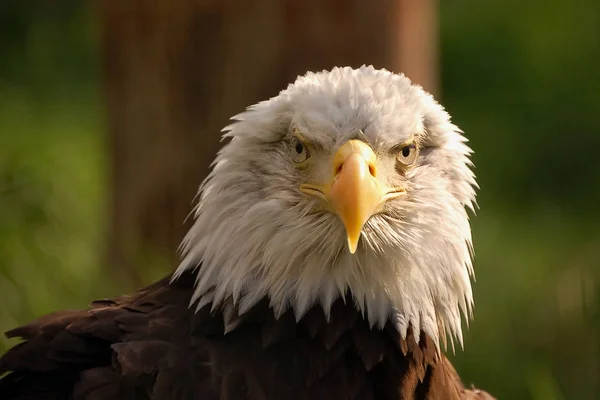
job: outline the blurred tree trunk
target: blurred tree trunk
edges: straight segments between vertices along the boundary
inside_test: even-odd
[[[337,65],[357,66],[371,64],[398,72],[402,71],[429,90],[434,90],[436,81],[435,4],[432,0],[409,1],[405,0],[354,1],[342,0],[198,0],[185,2],[156,0],[109,1],[99,2],[101,20],[109,138],[111,192],[107,260],[118,278],[132,285],[140,284],[143,271],[153,265],[176,265],[176,249],[191,221],[183,222],[190,212],[198,185],[207,173],[218,147],[220,132],[229,117],[258,101],[274,96],[298,75],[310,70],[328,69]]]

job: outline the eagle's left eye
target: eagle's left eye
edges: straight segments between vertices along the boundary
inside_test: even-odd
[[[296,137],[294,137],[291,144],[291,154],[293,161],[297,163],[301,163],[307,160],[310,156],[307,146],[299,139]]]
[[[413,164],[416,160],[418,155],[418,149],[415,143],[410,143],[399,148],[396,154],[396,160],[404,166],[409,166]]]

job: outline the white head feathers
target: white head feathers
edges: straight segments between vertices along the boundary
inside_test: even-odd
[[[420,328],[436,342],[448,333],[462,342],[461,313],[470,318],[473,299],[470,281],[472,273],[470,228],[466,208],[473,207],[476,184],[469,159],[470,151],[460,130],[450,122],[448,115],[432,97],[403,76],[370,67],[342,68],[304,75],[276,97],[253,106],[234,118],[235,122],[224,130],[231,140],[218,154],[212,172],[200,188],[201,196],[195,215],[196,221],[183,242],[183,259],[175,276],[200,264],[193,304],[199,307],[212,302],[214,309],[232,303],[236,313],[242,314],[267,295],[277,315],[292,307],[298,319],[313,305],[320,304],[327,315],[333,301],[349,292],[372,326],[382,327],[391,318],[404,337],[410,325],[417,339]],[[349,254],[344,228],[337,215],[319,210],[314,200],[297,189],[307,177],[319,177],[320,168],[299,171],[290,160],[289,136],[294,129],[301,132],[320,150],[312,156],[327,158],[346,140],[360,137],[371,145],[377,154],[388,154],[390,149],[414,136],[421,149],[416,165],[401,176],[394,172],[393,163],[383,161],[388,180],[401,180],[408,190],[405,196],[389,202],[385,212],[373,215],[365,225],[356,254]]]

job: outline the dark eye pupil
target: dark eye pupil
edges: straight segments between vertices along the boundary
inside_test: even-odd
[[[411,147],[409,146],[407,146],[402,149],[402,156],[406,158],[407,157],[409,156],[411,152]]]
[[[295,147],[295,151],[299,154],[303,154],[302,153],[304,149],[302,143],[297,143]]]

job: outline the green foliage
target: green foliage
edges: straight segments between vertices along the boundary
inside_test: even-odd
[[[36,316],[58,309],[85,306],[90,297],[114,294],[99,265],[104,228],[105,169],[103,128],[96,87],[94,49],[89,31],[84,29],[89,21],[81,9],[58,15],[45,15],[42,7],[34,12],[14,4],[3,11],[4,21],[11,24],[1,24],[3,57],[6,63],[1,63],[0,104],[0,331],[5,331]],[[0,336],[0,352],[9,342]]]
[[[597,71],[600,55],[598,24],[600,3],[593,0],[578,0],[574,2],[498,0],[479,2],[475,0],[441,1],[441,50],[444,104],[470,139],[481,189],[479,199],[481,209],[473,225],[476,254],[475,319],[465,339],[466,352],[458,352],[454,361],[465,379],[487,389],[499,398],[566,399],[596,398],[600,392],[600,337],[598,285],[600,277],[600,220],[596,212],[600,195],[600,163],[593,150],[600,148],[600,97],[600,82]]]
[[[17,323],[53,309],[86,305],[82,301],[86,293],[93,293],[101,272],[98,268],[99,247],[103,227],[100,213],[104,194],[102,145],[98,118],[83,111],[81,106],[66,110],[57,108],[31,110],[21,98],[13,94],[10,102],[3,102],[0,117],[0,219],[0,313],[0,330],[4,331]]]
[[[590,150],[600,147],[599,91],[600,87],[597,70],[600,54],[598,23],[600,4],[594,0],[578,0],[569,4],[559,1],[533,0],[527,2],[498,0],[482,2],[474,0],[442,1],[441,22],[442,66],[444,102],[455,119],[468,134],[476,151],[474,158],[482,185],[482,199],[494,203],[498,197],[520,209],[532,209],[547,201],[564,209],[593,206],[589,196],[600,196],[600,163],[594,161],[594,155]]]
[[[600,163],[593,150],[600,148],[600,84],[596,67],[600,63],[599,28],[600,3],[595,0],[557,1],[453,0],[441,2],[442,101],[471,141],[481,189],[479,200],[481,208],[473,222],[476,253],[475,318],[465,337],[465,352],[458,346],[453,360],[467,383],[473,383],[504,399],[593,399],[600,391],[600,301],[597,293],[600,271],[600,218],[595,213],[600,195]],[[107,212],[105,130],[98,76],[97,31],[93,11],[74,1],[29,8],[18,2],[9,2],[0,15],[0,192],[0,332],[51,310],[84,306],[90,299],[118,294],[127,289],[112,280],[101,263]],[[0,340],[0,351],[11,343]]]

